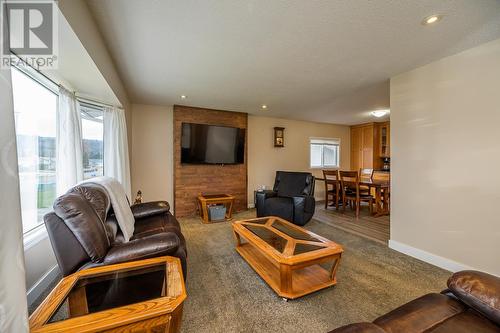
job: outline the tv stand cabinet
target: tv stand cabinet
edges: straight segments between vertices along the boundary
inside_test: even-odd
[[[232,219],[232,210],[234,203],[235,197],[231,195],[225,194],[200,194],[198,197],[198,201],[199,207],[200,217],[203,223],[220,222],[218,221],[210,221],[209,216],[208,210],[208,206],[216,204],[223,204],[226,208],[225,221],[228,221]]]

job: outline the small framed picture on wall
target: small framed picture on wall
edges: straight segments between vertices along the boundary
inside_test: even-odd
[[[274,127],[274,147],[284,147],[284,128],[282,127]]]

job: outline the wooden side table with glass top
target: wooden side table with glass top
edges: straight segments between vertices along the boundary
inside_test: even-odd
[[[223,221],[228,221],[232,219],[232,211],[235,200],[234,196],[227,194],[199,194],[198,198],[198,203],[199,207],[200,217],[203,223],[219,222],[217,221],[212,221],[209,217],[209,206],[212,205],[220,204],[225,206],[226,210],[225,216]]]
[[[77,272],[62,279],[59,283],[31,316],[29,322],[30,332],[178,332],[181,324],[183,303],[186,298],[186,293],[180,259],[166,256],[161,257],[87,269]]]

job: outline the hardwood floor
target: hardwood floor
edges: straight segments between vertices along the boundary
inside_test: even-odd
[[[362,204],[359,219],[356,219],[355,212],[348,207],[346,209],[344,214],[341,209],[337,210],[330,206],[326,211],[324,207],[324,202],[317,202],[315,214],[313,218],[324,223],[329,224],[338,228],[378,242],[387,245],[390,237],[390,216],[374,217],[370,215],[368,207]]]

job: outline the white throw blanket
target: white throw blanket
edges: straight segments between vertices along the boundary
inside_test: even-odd
[[[132,212],[123,186],[115,179],[111,177],[96,177],[87,180],[81,183],[94,183],[103,187],[107,192],[119,226],[123,234],[125,242],[128,242],[134,232],[134,228],[135,220]]]

